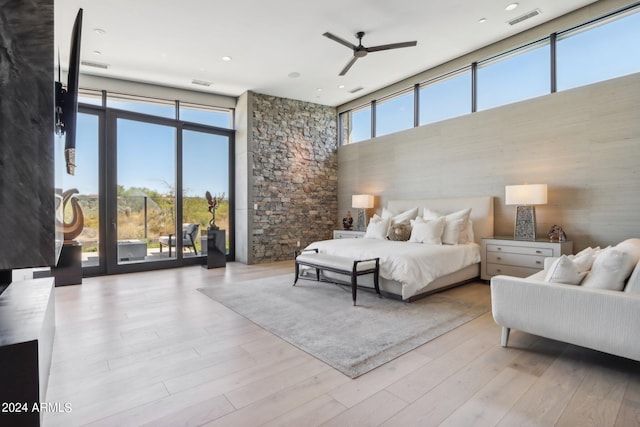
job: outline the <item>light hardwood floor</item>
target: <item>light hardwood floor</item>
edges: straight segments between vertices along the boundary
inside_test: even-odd
[[[252,266],[230,262],[225,269],[206,270],[198,266],[152,272],[84,279],[83,285],[56,288],[56,333],[47,402],[72,404],[70,413],[46,413],[44,426],[297,426],[552,426],[640,426],[640,363],[514,331],[508,349],[500,348],[500,330],[488,313],[354,380],[351,379],[195,290],[199,288],[293,272],[291,262]],[[474,282],[445,292],[463,299],[489,298],[489,286]]]

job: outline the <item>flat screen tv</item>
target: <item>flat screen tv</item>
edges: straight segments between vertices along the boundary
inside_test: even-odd
[[[78,88],[80,57],[81,40],[83,9],[79,9],[75,21],[72,32],[68,73],[67,84],[65,89],[60,81],[56,82],[56,132],[61,135],[65,135],[65,148],[64,152],[67,174],[74,175],[75,169],[76,127],[78,107]]]

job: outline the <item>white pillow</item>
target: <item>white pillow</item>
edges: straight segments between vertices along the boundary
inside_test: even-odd
[[[580,271],[576,263],[566,255],[563,255],[555,260],[550,267],[546,274],[545,281],[553,283],[558,283],[574,285],[579,285],[582,281],[587,273],[586,271]]]
[[[470,243],[468,242],[474,243],[475,241],[475,237],[473,229],[473,225],[470,217],[466,228],[466,238],[467,242],[460,242],[463,243]],[[462,239],[462,234],[461,237]]]
[[[412,242],[428,244],[441,245],[442,243],[441,237],[445,226],[445,218],[441,217],[436,219],[426,220],[418,216],[415,220],[411,220],[412,231],[408,242]]]
[[[620,251],[628,253],[632,258],[634,265],[640,260],[640,239],[636,238],[631,238],[618,243],[614,248]]]
[[[590,271],[587,275],[582,283],[582,287],[601,289],[606,289],[622,291],[625,285],[624,281],[631,273],[634,267],[632,256],[615,248],[608,248],[600,253],[596,258]]]
[[[624,289],[625,292],[627,293],[640,295],[640,260],[636,265]]]
[[[468,240],[466,228],[470,217],[471,208],[465,209],[448,214],[445,217],[446,222],[442,240],[444,244],[451,244],[466,243]],[[438,213],[427,208],[424,208],[424,213],[423,215],[425,219],[433,219],[443,216]]]
[[[374,215],[370,220],[364,238],[368,238],[384,240],[386,239],[387,234],[389,226],[390,220],[389,218],[383,219],[378,216],[379,215]]]
[[[590,270],[596,257],[602,250],[598,247],[594,248],[588,247],[574,255],[567,256],[574,262],[577,267],[579,272],[586,272]]]

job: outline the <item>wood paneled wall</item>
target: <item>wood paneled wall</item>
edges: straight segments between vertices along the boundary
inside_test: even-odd
[[[548,183],[548,204],[536,207],[538,235],[544,236],[554,223],[561,225],[573,241],[575,252],[587,246],[614,244],[628,237],[640,237],[640,73],[479,112],[342,147],[338,151],[339,169],[339,200],[337,218],[342,218],[350,208],[351,194],[367,193],[376,195],[377,212],[390,199],[491,195],[495,197],[495,235],[512,235],[516,207],[504,205],[504,185],[531,183]]]

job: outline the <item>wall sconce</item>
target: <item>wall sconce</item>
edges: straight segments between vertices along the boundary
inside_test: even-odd
[[[514,231],[514,240],[535,240],[535,214],[534,205],[538,205],[547,204],[547,184],[534,184],[528,185],[507,185],[505,188],[505,205],[516,205],[516,211]]]
[[[365,210],[370,209],[374,207],[374,195],[369,195],[361,194],[359,195],[352,195],[352,208],[360,209],[358,210],[357,228],[358,230],[363,231],[366,229],[366,215]]]

